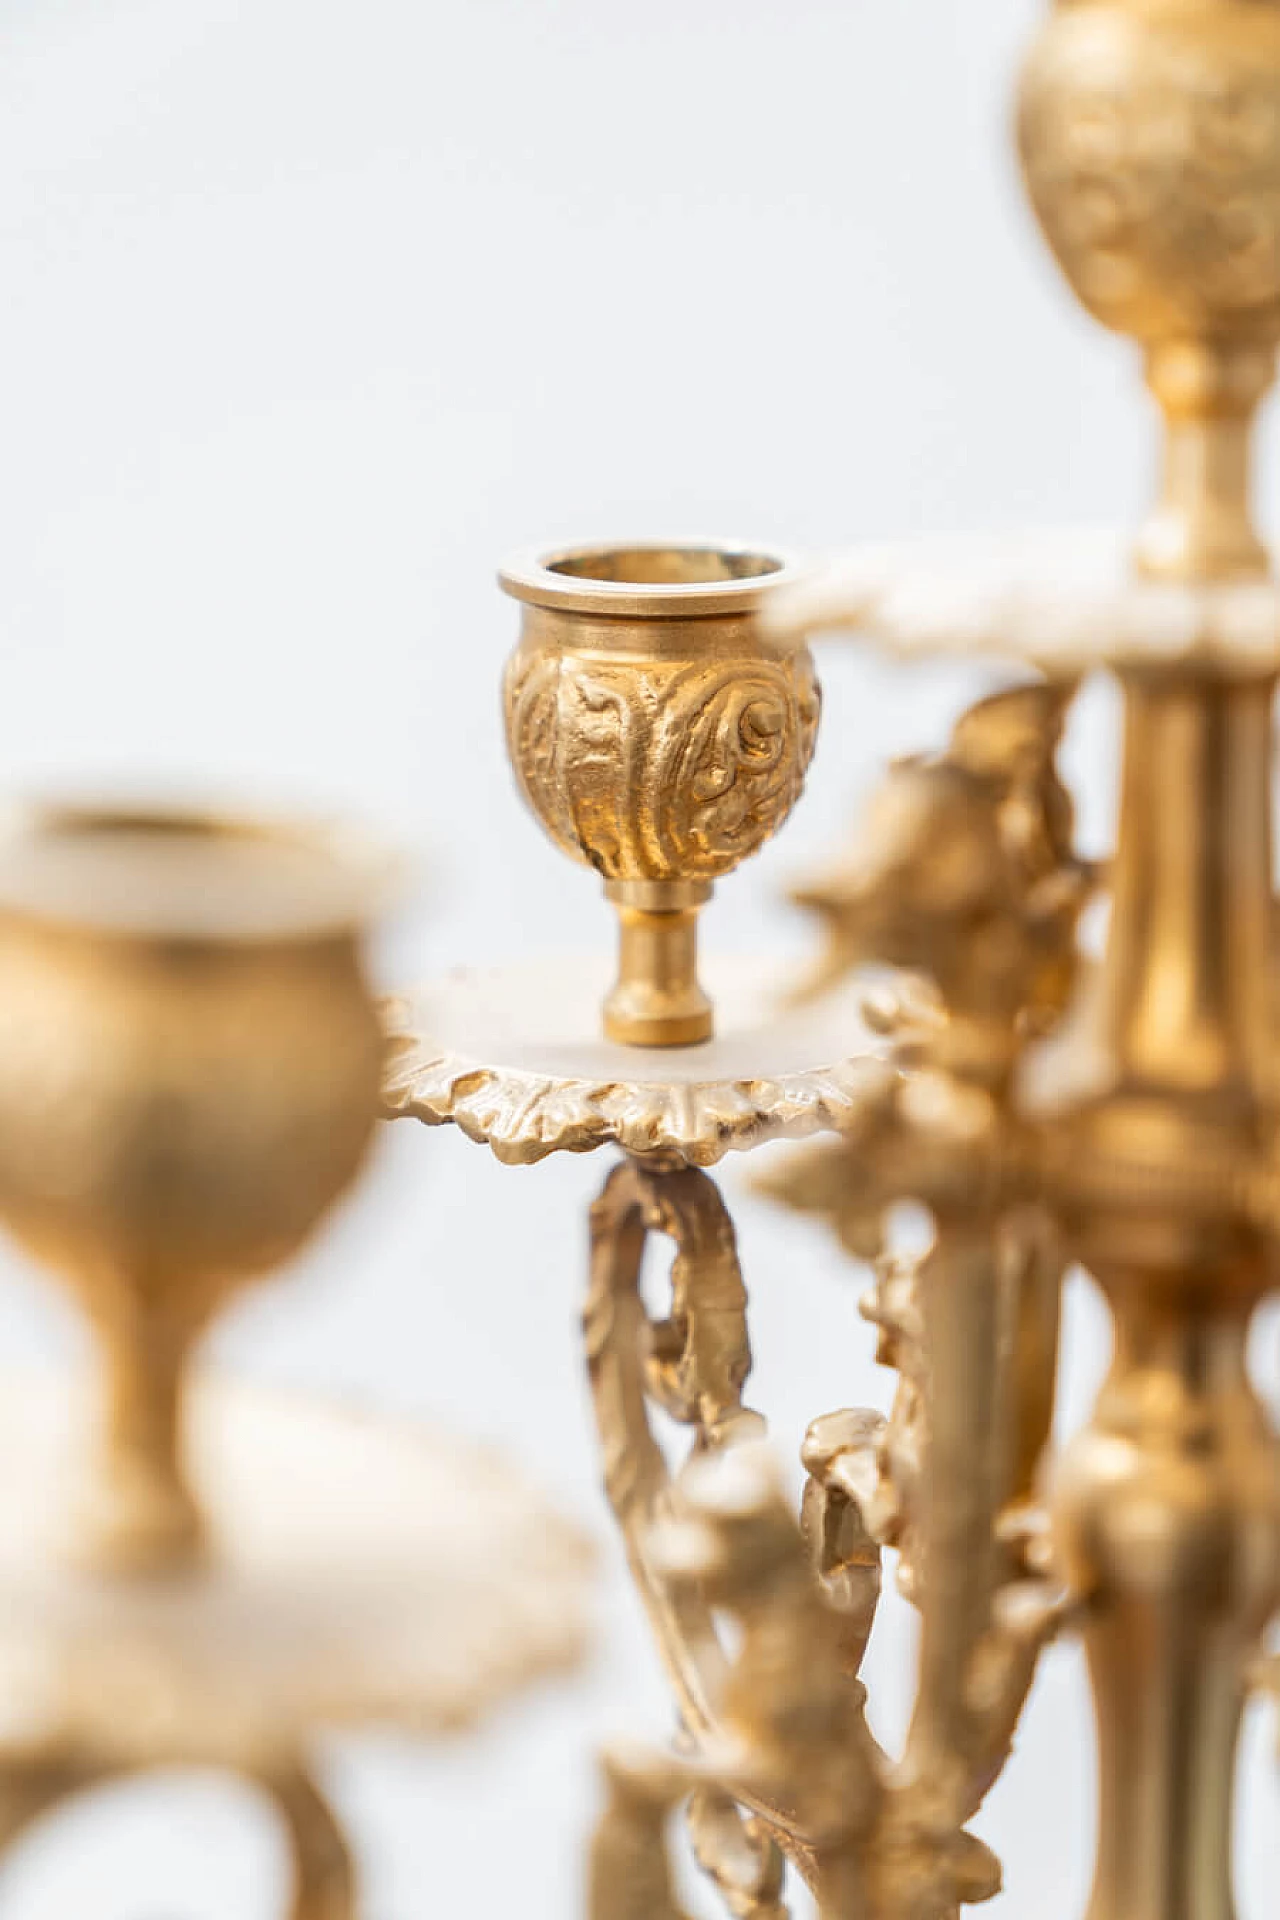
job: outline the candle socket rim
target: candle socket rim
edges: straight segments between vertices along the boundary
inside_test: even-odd
[[[508,595],[527,604],[569,613],[651,619],[710,617],[754,611],[777,587],[794,584],[801,570],[795,555],[783,549],[752,542],[683,539],[668,540],[592,542],[521,550],[499,569],[498,582]],[[620,567],[629,559],[643,562],[626,570],[641,576],[632,579],[607,569]],[[671,560],[671,578],[658,577],[663,559]]]
[[[373,837],[319,817],[245,813],[186,804],[35,799],[0,809],[0,919],[104,943],[122,942],[139,947],[196,947],[227,951],[302,946],[360,935],[404,889],[404,866],[397,854]],[[95,859],[95,844],[135,840],[178,851],[184,841],[195,851],[217,845],[291,857],[308,866],[273,905],[265,897],[248,910],[195,910],[183,886],[174,895],[163,875],[148,886],[111,871],[110,846],[105,870]],[[66,854],[72,861],[60,878],[56,863]]]

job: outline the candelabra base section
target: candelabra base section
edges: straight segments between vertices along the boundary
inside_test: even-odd
[[[341,1830],[306,1772],[313,1739],[322,1730],[392,1725],[428,1737],[464,1728],[516,1689],[575,1663],[586,1642],[591,1555],[585,1541],[496,1456],[433,1434],[271,1392],[197,1376],[190,1393],[186,1453],[207,1522],[207,1549],[200,1563],[172,1573],[103,1577],[74,1564],[63,1531],[87,1448],[86,1402],[64,1379],[9,1380],[0,1394],[0,1847],[52,1806],[111,1777],[174,1764],[222,1767],[261,1787],[279,1811],[296,1860],[294,1920],[346,1920],[355,1911],[351,1868]]]

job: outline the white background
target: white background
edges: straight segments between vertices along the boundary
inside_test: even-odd
[[[0,777],[5,788],[206,792],[351,811],[429,858],[425,908],[387,947],[388,975],[611,938],[593,883],[545,844],[515,801],[498,735],[496,685],[515,619],[490,579],[504,551],[536,539],[716,532],[816,549],[877,533],[1131,519],[1146,492],[1150,430],[1129,350],[1094,331],[1058,284],[1020,200],[1008,140],[1010,82],[1039,0],[275,0],[4,0],[0,8]],[[419,1412],[499,1442],[604,1538],[576,1341],[585,1204],[604,1166],[577,1161],[510,1172],[461,1139],[403,1126],[386,1138],[365,1190],[295,1275],[232,1314],[215,1345],[244,1368]],[[577,1851],[593,1797],[589,1750],[609,1733],[665,1727],[664,1694],[614,1559],[602,1643],[590,1679],[508,1715],[446,1753],[373,1742],[335,1757],[330,1778],[359,1835],[373,1920],[451,1914],[557,1920],[577,1912]],[[187,1784],[120,1794],[36,1835],[0,1874],[1,1920],[256,1920],[276,1910],[282,1870],[269,1825],[226,1789]],[[887,752],[938,742],[968,680],[907,675],[835,650],[824,660],[829,709],[810,792],[783,840],[721,890],[707,935],[728,947],[805,941],[777,902],[787,875],[833,842]],[[756,1400],[792,1456],[813,1413],[886,1394],[854,1307],[860,1283],[824,1240],[754,1204],[728,1170],[755,1300]],[[1057,1920],[1081,1911],[1092,1827],[1090,1732],[1074,1655],[1049,1660],[1015,1759],[980,1822],[1008,1867],[1002,1914]],[[1258,1729],[1245,1771],[1242,1903],[1256,1920],[1275,1891],[1276,1786]],[[1108,833],[1114,722],[1103,690],[1088,697],[1069,750],[1090,846]],[[75,1337],[58,1301],[5,1254],[0,1339],[15,1358]],[[1064,1420],[1078,1420],[1106,1356],[1105,1323],[1083,1288],[1072,1288]],[[891,1605],[871,1663],[878,1724],[892,1736],[909,1704],[909,1625]]]

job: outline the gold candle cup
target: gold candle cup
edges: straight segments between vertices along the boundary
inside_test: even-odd
[[[621,922],[618,976],[602,1010],[605,1036],[628,1046],[683,1046],[711,1038],[714,1011],[697,978],[697,917],[715,882],[754,852],[784,823],[799,796],[814,746],[821,697],[807,648],[766,638],[756,614],[767,594],[795,578],[795,569],[781,556],[734,546],[631,545],[566,549],[516,560],[500,572],[501,586],[524,605],[521,636],[507,667],[504,690],[508,748],[522,793],[553,842],[600,874]]]
[[[183,1470],[181,1404],[185,1362],[196,1338],[235,1291],[293,1254],[357,1173],[378,1112],[383,1039],[360,953],[362,929],[391,879],[386,861],[328,835],[175,814],[54,809],[18,816],[0,834],[0,1217],[26,1249],[65,1278],[101,1339],[107,1373],[101,1453],[94,1467],[86,1542],[90,1559],[119,1571],[187,1561],[200,1549],[200,1512]]]

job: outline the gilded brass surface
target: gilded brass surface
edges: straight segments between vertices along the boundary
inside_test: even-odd
[[[316,1728],[383,1724],[430,1736],[469,1724],[527,1677],[568,1667],[582,1642],[588,1556],[576,1531],[550,1514],[512,1465],[445,1435],[291,1394],[212,1377],[197,1367],[187,1393],[186,1450],[206,1529],[202,1564],[168,1576],[105,1578],[91,1567],[68,1566],[63,1547],[79,1484],[92,1403],[77,1373],[4,1377],[0,1422],[0,1667],[6,1711],[0,1730],[0,1760],[26,1747],[60,1745],[117,1765],[213,1762],[234,1766],[305,1749]]]
[[[581,1550],[517,1488],[465,1468],[468,1542],[368,1530],[368,1483],[426,1493],[434,1453],[403,1443],[324,1485],[316,1532],[291,1537],[274,1491],[330,1432],[303,1419],[246,1446],[243,1406],[187,1387],[190,1350],[225,1301],[297,1247],[354,1176],[378,1111],[458,1126],[512,1164],[611,1144],[623,1153],[592,1210],[585,1343],[607,1491],[681,1711],[670,1751],[612,1751],[587,1883],[592,1920],[682,1920],[666,1829],[682,1808],[696,1857],[738,1920],[784,1920],[788,1870],[811,1886],[824,1920],[946,1920],[998,1891],[1000,1864],[969,1828],[1009,1754],[1041,1651],[1057,1633],[1079,1633],[1092,1675],[1099,1757],[1099,1838],[1089,1920],[1232,1920],[1233,1775],[1241,1712],[1251,1692],[1279,1694],[1280,1450],[1244,1364],[1255,1310],[1275,1288],[1280,1208],[1272,745],[1280,592],[1252,514],[1251,441],[1280,340],[1280,0],[1056,0],[1027,58],[1016,131],[1030,201],[1069,284],[1094,317],[1139,345],[1163,441],[1159,499],[1123,560],[1052,539],[973,568],[970,548],[880,550],[806,583],[769,552],[688,543],[567,549],[513,564],[501,578],[525,613],[505,683],[508,748],[525,799],[554,842],[599,873],[621,924],[617,979],[603,997],[605,1040],[559,1025],[558,999],[587,997],[532,970],[396,1004],[379,1032],[358,943],[379,871],[339,846],[201,821],[55,814],[15,824],[0,841],[0,1217],[70,1284],[101,1336],[106,1391],[97,1448],[70,1437],[91,1486],[68,1565],[22,1505],[38,1418],[11,1387],[0,1512],[0,1592],[26,1730],[0,1746],[0,1840],[103,1776],[160,1761],[215,1758],[258,1782],[280,1808],[296,1863],[295,1920],[349,1920],[355,1895],[348,1849],[306,1766],[313,1725],[371,1715],[439,1725],[574,1651]],[[824,957],[789,995],[718,996],[719,1033],[697,961],[697,916],[711,889],[787,820],[814,749],[819,699],[805,637],[841,624],[909,653],[990,651],[1034,674],[963,713],[944,749],[891,766],[851,848],[795,894],[822,924]],[[863,1310],[898,1381],[889,1415],[839,1406],[810,1423],[797,1518],[749,1403],[748,1296],[728,1209],[706,1170],[731,1149],[825,1133],[757,1183],[782,1203],[823,1218],[874,1277]],[[1079,858],[1057,751],[1079,677],[1102,666],[1118,674],[1126,729],[1117,847],[1104,872]],[[1091,1420],[1053,1457],[1061,1283],[1073,1263],[1094,1275],[1114,1316],[1115,1354]],[[887,1557],[920,1622],[916,1699],[901,1754],[873,1740],[861,1674]],[[466,1590],[424,1628],[415,1551]],[[669,1306],[655,1311],[641,1278],[651,1237],[670,1244]],[[1095,898],[1111,908],[1101,961],[1082,961],[1079,918]],[[901,1240],[901,1201],[928,1216],[922,1245]],[[482,1588],[503,1624],[479,1642]],[[673,1466],[663,1439],[673,1425],[690,1443]]]
[[[180,1406],[185,1364],[195,1339],[236,1290],[291,1255],[355,1175],[376,1120],[383,1046],[357,943],[383,875],[321,840],[210,820],[64,812],[17,821],[0,848],[0,1220],[73,1288],[102,1342],[106,1390],[99,1485],[84,1546],[108,1565],[165,1564],[199,1555],[199,1516],[182,1471]]]
[[[864,1309],[900,1382],[889,1416],[836,1408],[808,1430],[801,1524],[792,1519],[744,1396],[750,1361],[746,1294],[727,1210],[703,1172],[705,1110],[673,1070],[662,1142],[625,1124],[653,1094],[645,1074],[600,1076],[592,1102],[609,1124],[539,1129],[571,1075],[550,1074],[522,1112],[498,1036],[467,1051],[470,1073],[414,1095],[448,1051],[403,1033],[391,1105],[539,1152],[612,1140],[629,1150],[594,1207],[586,1340],[608,1492],[681,1707],[681,1733],[669,1753],[612,1752],[589,1877],[592,1920],[683,1920],[664,1841],[670,1814],[686,1807],[698,1857],[741,1920],[779,1920],[788,1860],[813,1886],[824,1920],[949,1920],[999,1887],[999,1865],[968,1827],[1006,1762],[1041,1649],[1060,1631],[1080,1634],[1092,1676],[1099,1758],[1099,1836],[1089,1920],[1232,1920],[1231,1847],[1237,1730],[1249,1692],[1280,1691],[1271,1633],[1280,1607],[1280,1449],[1244,1365],[1255,1309],[1276,1288],[1278,1085],[1272,818],[1280,589],[1252,518],[1251,439],[1280,338],[1280,3],[1276,0],[1057,0],[1030,52],[1019,91],[1018,140],[1031,203],[1068,281],[1094,317],[1138,343],[1160,421],[1163,478],[1135,547],[1060,539],[867,551],[813,580],[781,581],[751,617],[749,650],[784,674],[785,648],[824,626],[852,627],[905,653],[992,652],[1034,674],[962,714],[945,749],[891,766],[851,848],[796,896],[821,919],[826,954],[796,992],[812,1002],[858,981],[883,1048],[835,1140],[802,1147],[758,1184],[787,1205],[824,1217],[875,1279]],[[508,681],[509,742],[526,794],[554,837],[618,882],[697,887],[711,870],[658,849],[677,782],[648,729],[653,574],[677,563],[621,547],[513,581],[533,610]],[[1104,870],[1080,859],[1056,752],[1080,676],[1111,667],[1124,699],[1124,759],[1116,849]],[[870,1739],[859,1675],[887,1553],[921,1624],[916,1702],[903,1753],[890,1757]],[[1061,1282],[1073,1263],[1095,1276],[1115,1320],[1115,1354],[1091,1420],[1053,1457]],[[638,924],[623,965],[676,985],[696,1030],[684,892],[662,957]],[[802,692],[765,787],[770,828],[784,818],[807,753]],[[670,1311],[647,1308],[640,1273],[650,1234],[673,1244]],[[1101,961],[1082,960],[1078,922],[1095,898],[1110,907]],[[624,674],[596,679],[611,596],[616,644],[635,650]],[[673,1470],[660,1444],[663,1416],[691,1433],[689,1458]],[[901,1241],[900,1202],[924,1207],[930,1230],[918,1249]]]
[[[1253,1310],[1274,1282],[1273,1228],[1241,1189],[1271,1180],[1276,1138],[1271,810],[1274,671],[1247,680],[1126,673],[1124,774],[1107,954],[1040,1080],[1035,1108],[1046,1135],[1044,1182],[1068,1239],[1104,1287],[1116,1321],[1116,1356],[1091,1427],[1070,1445],[1051,1500],[1058,1560],[1088,1605],[1085,1626],[1098,1717],[1101,1826],[1091,1920],[1226,1920],[1233,1910],[1230,1863],[1234,1757],[1241,1704],[1260,1639],[1280,1599],[1280,1454],[1247,1378],[1244,1347]],[[1100,317],[1140,340],[1164,423],[1164,492],[1138,543],[1138,566],[1166,580],[1226,579],[1271,571],[1250,519],[1249,450],[1253,414],[1271,384],[1280,325],[1280,8],[1234,0],[1155,6],[1059,6],[1032,56],[1024,84],[1020,140],[1034,204],[1075,289]]]
[[[198,1377],[189,1361],[202,1332],[235,1292],[296,1251],[355,1177],[378,1117],[385,1044],[363,963],[363,936],[393,877],[385,860],[339,835],[175,815],[64,810],[9,816],[0,828],[0,1220],[68,1285],[98,1334],[96,1379],[4,1380],[0,1403],[0,1847],[63,1801],[120,1774],[177,1765],[226,1767],[261,1788],[280,1815],[294,1863],[293,1920],[352,1920],[356,1886],[347,1841],[308,1772],[316,1737],[328,1727],[382,1724],[437,1735],[463,1725],[534,1676],[571,1666],[583,1646],[589,1553],[500,1462],[421,1433]]]
[[[630,1048],[596,1038],[597,1010],[607,970],[575,957],[493,970],[459,970],[383,1007],[390,1045],[384,1092],[385,1112],[435,1125],[451,1123],[507,1164],[529,1165],[559,1151],[583,1152],[611,1143],[639,1156],[668,1156],[703,1167],[768,1141],[833,1131],[852,1133],[896,1077],[865,1018],[857,986],[818,1005],[788,1005],[789,971],[753,962],[726,962],[713,955],[706,976],[714,988],[720,1030],[713,1041],[680,1048]]]
[[[805,647],[766,639],[756,615],[762,600],[791,576],[782,558],[738,549],[689,546],[572,549],[514,563],[501,573],[502,586],[525,604],[521,638],[505,673],[507,741],[523,795],[553,841],[600,873],[620,921],[619,973],[604,1007],[604,1031],[615,1042],[647,1046],[685,1046],[711,1037],[713,1009],[697,978],[696,917],[715,880],[729,873],[777,830],[796,803],[815,742],[820,695]]]
[[[1272,1684],[1260,1650],[1280,1592],[1280,1458],[1242,1368],[1244,1332],[1271,1273],[1264,1257],[1275,1219],[1266,1104],[1272,1083],[1267,704],[1237,660],[1222,674],[1128,674],[1131,737],[1119,849],[1106,874],[1076,857],[1072,803],[1055,763],[1073,680],[1014,686],[963,713],[944,752],[894,764],[848,855],[797,893],[824,924],[828,951],[800,998],[834,1005],[849,981],[864,1000],[860,1094],[832,1144],[809,1147],[761,1184],[791,1205],[824,1215],[877,1279],[865,1309],[901,1382],[889,1418],[845,1408],[815,1419],[804,1446],[803,1545],[758,1457],[739,1452],[761,1423],[742,1401],[750,1360],[744,1287],[727,1212],[698,1162],[707,1110],[671,1067],[662,1141],[624,1127],[654,1096],[645,1068],[602,1072],[593,1098],[614,1102],[607,1128],[545,1130],[573,1083],[552,1070],[522,1105],[499,1008],[481,1020],[445,1099],[422,1085],[441,1051],[402,1016],[390,1103],[493,1141],[517,1108],[514,1158],[612,1140],[632,1148],[594,1209],[587,1343],[608,1491],[681,1707],[683,1736],[669,1755],[614,1756],[590,1875],[595,1916],[680,1912],[661,1840],[670,1811],[686,1804],[699,1858],[735,1915],[774,1920],[789,1859],[839,1920],[943,1920],[999,1887],[998,1867],[967,1827],[1006,1761],[1041,1648],[1065,1626],[1084,1634],[1098,1690],[1103,1813],[1092,1920],[1226,1920],[1233,1749],[1246,1689]],[[1062,1276],[1072,1259],[1087,1262],[1112,1298],[1119,1329],[1116,1361],[1094,1423],[1049,1471]],[[922,1623],[917,1701],[904,1753],[892,1759],[869,1740],[858,1678],[887,1550]],[[639,1293],[644,1244],[652,1232],[673,1242],[671,1311],[652,1320]],[[1080,912],[1105,886],[1113,918],[1103,966],[1082,966],[1075,937]],[[891,1212],[905,1198],[928,1207],[933,1242],[913,1256],[894,1245]],[[673,1474],[658,1443],[654,1412],[691,1429],[690,1462]],[[744,1479],[703,1477],[717,1456]],[[765,1052],[770,1020],[743,1043]]]
[[[1280,12],[1269,0],[1060,0],[1027,60],[1019,105],[1019,143],[1030,197],[1056,256],[1078,297],[1101,321],[1142,343],[1149,382],[1165,418],[1164,493],[1139,542],[1139,566],[1157,577],[1190,580],[1262,573],[1269,565],[1248,509],[1248,452],[1253,415],[1272,381],[1280,312]]]
[[[0,1412],[0,1848],[37,1819],[104,1782],[159,1767],[221,1767],[257,1786],[274,1804],[294,1856],[294,1920],[345,1920],[356,1911],[356,1883],[346,1838],[308,1773],[320,1732],[380,1727],[438,1740],[469,1726],[518,1687],[571,1668],[583,1648],[590,1556],[578,1534],[557,1518],[513,1468],[474,1446],[290,1396],[203,1377],[198,1368],[187,1392],[186,1450],[206,1532],[199,1566],[114,1579],[67,1563],[60,1549],[71,1519],[90,1400],[74,1377],[4,1378]]]
[[[331,1806],[304,1765],[285,1763],[245,1777],[270,1801],[287,1846],[292,1883],[288,1920],[355,1920],[358,1911],[354,1868],[347,1843]],[[18,1765],[0,1768],[0,1848],[13,1843],[40,1819],[126,1770],[101,1767],[72,1750],[23,1757]]]
[[[1057,1020],[1073,986],[1073,927],[1096,879],[1071,853],[1072,807],[1053,766],[1067,692],[1036,686],[995,697],[961,718],[946,754],[896,766],[854,866],[804,890],[831,930],[831,958],[808,988],[865,1055],[847,1071],[858,1096],[839,1116],[840,1139],[787,1174],[788,1193],[837,1215],[850,1248],[881,1263],[871,1313],[903,1382],[890,1419],[846,1409],[815,1420],[805,1447],[804,1540],[785,1511],[770,1473],[739,1450],[761,1427],[742,1399],[750,1363],[744,1286],[728,1212],[704,1172],[706,1106],[692,1048],[688,1081],[670,1057],[664,1136],[626,1136],[617,1118],[594,1136],[544,1124],[574,1102],[569,1037],[534,1047],[525,1026],[538,1002],[510,978],[481,1009],[445,1092],[431,1083],[440,1042],[397,1009],[387,1097],[392,1110],[459,1125],[521,1158],[613,1140],[632,1147],[593,1209],[587,1348],[608,1493],[681,1707],[683,1738],[673,1755],[610,1762],[609,1804],[592,1861],[593,1910],[605,1920],[642,1911],[678,1912],[657,1843],[670,1807],[688,1800],[696,1852],[735,1914],[765,1920],[781,1911],[781,1863],[788,1858],[815,1888],[825,1914],[939,1920],[998,1887],[998,1867],[966,1828],[1004,1762],[1040,1650],[1070,1604],[1050,1568],[1036,1473],[1051,1422],[1063,1243],[1027,1169],[1033,1156],[1010,1099],[1022,1053]],[[920,1693],[906,1754],[892,1762],[866,1732],[858,1672],[874,1613],[883,1548],[897,1551],[899,1580],[923,1616]],[[600,1048],[613,1115],[645,1112],[655,1074],[640,1049]],[[934,1249],[912,1262],[886,1245],[885,1215],[906,1194],[930,1204],[937,1224]],[[671,1311],[651,1320],[639,1292],[644,1245],[654,1232],[673,1244]],[[693,1445],[684,1470],[668,1469],[652,1414],[690,1428]],[[743,1463],[725,1514],[701,1470],[714,1455]],[[736,1044],[763,1063],[782,1015],[776,1002]],[[522,1104],[510,1060],[540,1059],[545,1075]],[[736,1617],[741,1637],[722,1639],[723,1618]],[[867,1002],[855,1024],[848,992]],[[501,1117],[518,1110],[519,1140]]]

